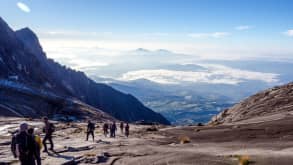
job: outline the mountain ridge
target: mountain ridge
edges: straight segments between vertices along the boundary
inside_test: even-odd
[[[211,119],[210,124],[230,124],[240,122],[245,123],[254,122],[258,122],[283,118],[289,115],[293,114],[293,82],[284,85],[273,87],[258,93],[247,98],[230,108],[226,109]]]
[[[107,113],[120,120],[131,122],[141,120],[157,122],[164,124],[170,124],[164,117],[141,104],[135,97],[118,91],[104,84],[97,83],[90,79],[82,72],[73,70],[57,63],[53,60],[47,58],[41,46],[35,33],[28,28],[21,29],[14,32],[5,22],[4,20],[0,18],[0,70],[0,78],[3,79],[11,79],[10,80],[40,88],[40,90],[48,90],[62,96],[75,98]],[[0,96],[0,101],[5,97],[3,93],[3,97]]]

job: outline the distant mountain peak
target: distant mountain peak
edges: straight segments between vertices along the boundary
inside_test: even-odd
[[[141,52],[150,52],[150,50],[142,48],[138,48],[134,51]]]
[[[19,30],[18,30],[15,32],[18,39],[23,42],[23,43],[26,47],[28,49],[34,54],[40,54],[44,55],[44,53],[40,43],[37,36],[30,28],[27,27]],[[43,56],[40,58],[44,58]]]
[[[21,29],[20,29],[16,31],[16,33],[20,33],[27,36],[28,37],[35,39],[37,39],[37,36],[36,35],[30,28],[26,27]]]
[[[143,48],[139,48],[137,49],[132,52],[144,55],[163,55],[172,54],[174,53],[166,49],[160,49],[154,50],[154,51]]]
[[[5,82],[0,83],[0,90],[4,89],[8,92],[0,92],[0,105],[10,105],[8,107],[22,116],[35,117],[45,116],[44,115],[53,117],[57,114],[68,115],[75,117],[80,117],[81,113],[85,117],[91,117],[111,120],[115,118],[129,122],[139,121],[141,120],[166,124],[171,124],[163,116],[144,106],[141,102],[131,95],[120,92],[107,85],[94,82],[90,79],[82,72],[75,71],[51,60],[46,58],[38,39],[37,35],[29,28],[24,28],[15,32],[1,18],[0,23],[0,79]],[[0,115],[6,115],[8,109],[0,110]],[[112,115],[114,117],[108,117],[105,113]],[[75,104],[75,100],[81,103]],[[98,110],[104,111],[104,113]],[[8,115],[12,115],[10,112]]]
[[[3,20],[1,16],[0,17],[0,26],[1,28],[3,24],[4,25],[8,26],[6,22]]]
[[[16,45],[17,42],[15,38],[16,38],[14,32],[4,20],[0,17],[0,45],[6,45],[6,46],[8,45],[13,46],[11,45]]]
[[[2,28],[6,27],[4,28],[11,28],[9,26],[4,19],[0,16],[0,27]]]
[[[164,53],[172,53],[172,52],[166,49],[158,49],[157,52]]]

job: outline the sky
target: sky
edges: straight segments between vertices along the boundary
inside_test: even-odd
[[[85,67],[103,67],[128,55],[130,51],[142,48],[154,51],[160,49],[164,49],[177,54],[182,54],[201,59],[222,59],[227,60],[256,59],[293,59],[293,1],[289,0],[86,0],[21,0],[0,0],[0,16],[15,30],[25,27],[29,27],[37,34],[47,56],[77,69]]]

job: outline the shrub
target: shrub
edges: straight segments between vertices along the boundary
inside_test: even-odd
[[[148,132],[154,132],[159,130],[154,126],[152,127],[150,127],[145,130]]]
[[[86,157],[96,157],[98,155],[96,153],[92,152],[88,152],[83,155]]]
[[[191,142],[190,138],[187,136],[181,136],[177,139],[179,140],[180,144],[184,144],[189,143]]]
[[[239,161],[239,165],[249,165],[250,161],[249,160],[249,156],[239,156],[238,159]]]
[[[198,123],[197,126],[204,126],[204,124],[200,123]]]

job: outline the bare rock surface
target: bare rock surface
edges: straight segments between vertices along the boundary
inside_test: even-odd
[[[118,130],[116,139],[105,137],[102,133],[102,123],[97,123],[95,133],[96,136],[95,141],[85,141],[85,133],[86,123],[66,123],[54,122],[58,130],[54,133],[55,151],[41,154],[43,165],[53,165],[90,164],[113,165],[147,165],[151,164],[160,165],[182,165],[186,164],[213,165],[229,165],[238,164],[239,157],[244,156],[248,156],[251,163],[264,165],[285,164],[291,165],[293,158],[293,125],[292,127],[293,116],[288,116],[279,120],[275,120],[258,123],[233,125],[172,127],[170,126],[156,126],[158,131],[146,131],[152,126],[142,125],[130,125],[130,137],[127,138]],[[42,122],[36,120],[28,121],[18,118],[1,118],[0,123],[0,163],[15,164],[19,162],[11,156],[10,145],[11,134],[8,132],[12,132],[18,127],[19,123],[26,122],[37,128],[37,134],[43,126]],[[184,144],[180,142],[180,138],[184,136],[188,137],[190,141]]]
[[[211,124],[218,124],[251,123],[263,122],[266,121],[279,120],[289,115],[289,116],[293,114],[293,82],[285,85],[272,88],[258,93],[246,99],[230,108],[225,110],[219,114],[213,117]]]

